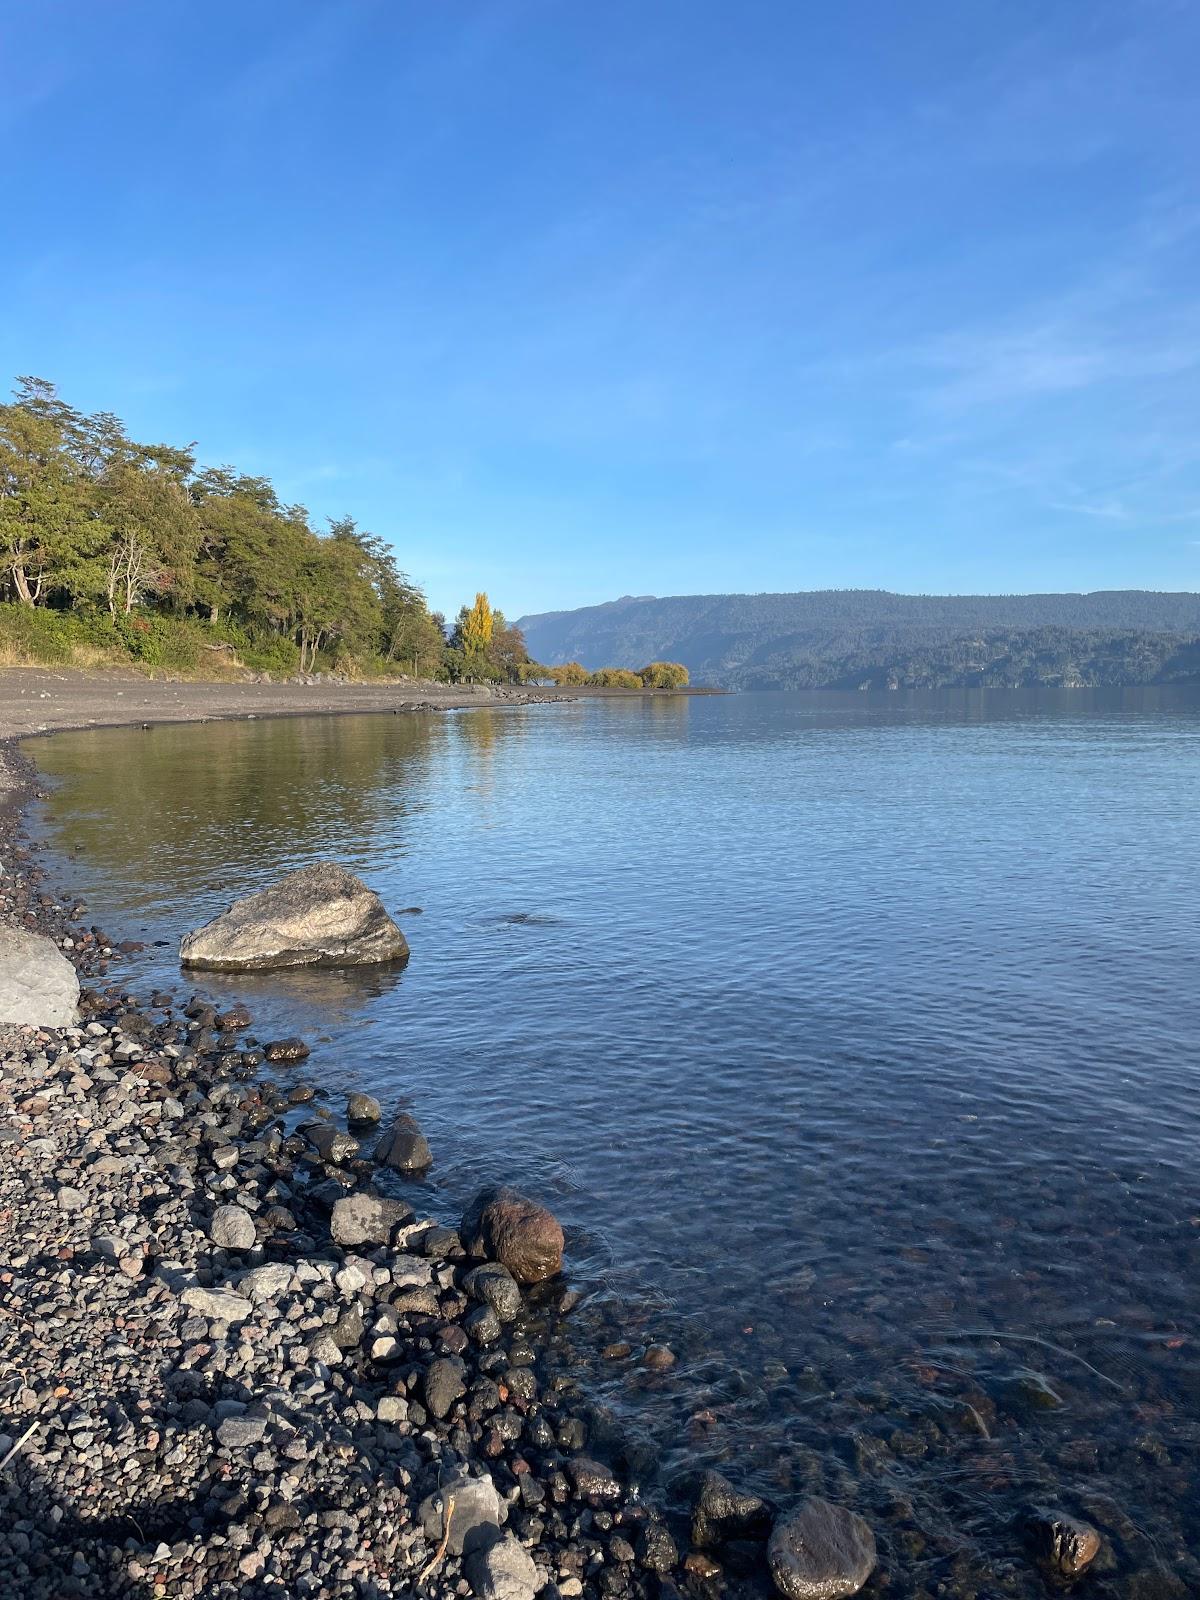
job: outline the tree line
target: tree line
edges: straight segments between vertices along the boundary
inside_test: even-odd
[[[254,668],[285,674],[330,670],[361,674],[402,673],[420,678],[555,681],[531,660],[522,635],[480,593],[449,628],[383,540],[345,516],[317,529],[304,505],[284,503],[267,477],[198,464],[193,448],[137,442],[112,412],[85,413],[66,403],[50,381],[25,376],[0,412],[0,628],[7,642],[40,658],[69,659],[79,647],[126,654],[152,665],[196,669],[224,654]]]

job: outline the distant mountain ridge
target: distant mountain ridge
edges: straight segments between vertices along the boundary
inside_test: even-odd
[[[1191,681],[1200,671],[1200,594],[1132,590],[1016,595],[904,595],[881,590],[824,590],[792,593],[625,597],[602,605],[520,618],[531,656],[551,666],[576,659],[591,671],[603,666],[639,667],[656,658],[682,661],[696,683],[732,688],[889,687],[963,682],[1054,683]]]

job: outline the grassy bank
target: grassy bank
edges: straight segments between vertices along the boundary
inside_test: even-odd
[[[269,674],[272,678],[289,679],[300,671],[300,651],[292,639],[265,631],[158,615],[109,616],[0,603],[0,666],[67,666],[79,668],[128,667],[175,677],[211,680]],[[377,678],[387,675],[378,656],[359,660],[340,652],[336,657],[320,653],[308,671],[335,671],[354,678]]]

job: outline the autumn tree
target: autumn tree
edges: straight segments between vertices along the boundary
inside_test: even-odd
[[[680,689],[688,686],[689,680],[688,669],[678,662],[655,661],[641,669],[637,675],[644,687],[654,689]]]
[[[587,682],[599,687],[641,690],[643,686],[640,676],[626,669],[614,668],[603,668],[591,675]]]
[[[478,592],[471,607],[464,607],[459,618],[457,643],[468,660],[484,657],[492,641],[494,629],[493,613],[486,593]]]

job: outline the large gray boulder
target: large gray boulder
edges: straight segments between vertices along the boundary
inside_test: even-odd
[[[464,1564],[464,1572],[477,1600],[533,1600],[544,1581],[529,1553],[511,1533],[505,1533],[490,1544],[484,1544],[467,1555]]]
[[[860,1592],[876,1565],[876,1542],[871,1528],[861,1517],[843,1507],[813,1496],[802,1503],[796,1510],[776,1522],[767,1544],[768,1565],[777,1590],[788,1600],[844,1600]]]
[[[228,911],[182,938],[179,957],[183,966],[212,970],[259,970],[310,966],[342,967],[406,959],[410,949],[402,932],[386,912],[378,896],[350,872],[336,863],[322,862],[292,872],[271,887],[235,901]]]
[[[19,928],[0,926],[0,1024],[58,1028],[74,1026],[78,1021],[79,982],[75,969],[51,939]]]

